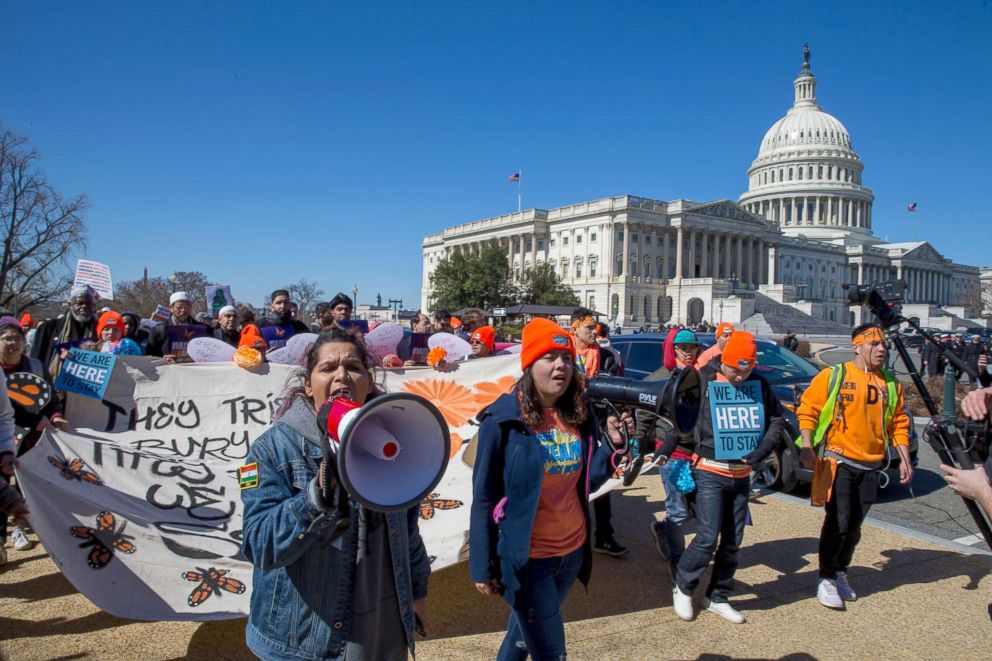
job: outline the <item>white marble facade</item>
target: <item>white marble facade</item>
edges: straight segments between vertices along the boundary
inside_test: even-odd
[[[848,309],[842,283],[867,283],[897,278],[907,280],[907,302],[924,308],[955,307],[967,314],[980,305],[979,268],[953,263],[927,242],[886,243],[872,235],[872,192],[862,184],[862,163],[843,124],[818,106],[807,54],[795,84],[794,106],[766,132],[748,174],[749,188],[736,203],[729,200],[701,203],[684,200],[665,201],[627,195],[600,199],[547,210],[533,209],[457,225],[424,238],[421,310],[433,309],[430,276],[441,259],[457,251],[476,255],[487,244],[504,249],[516,279],[524,269],[548,261],[575,292],[584,305],[605,314],[614,323],[631,326],[728,320],[738,322],[771,303],[788,305],[819,319],[844,323],[860,323],[865,312]]]

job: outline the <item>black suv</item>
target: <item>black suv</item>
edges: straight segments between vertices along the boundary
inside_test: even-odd
[[[812,470],[804,468],[799,462],[798,449],[794,442],[800,433],[795,411],[802,394],[821,369],[811,362],[768,339],[757,338],[758,363],[755,370],[769,382],[785,410],[787,434],[756,477],[767,486],[786,492],[794,490],[799,484],[812,482]],[[668,378],[669,372],[662,365],[662,345],[666,334],[662,333],[611,336],[611,344],[621,355],[625,377],[641,380],[658,380]],[[899,454],[890,447],[887,472],[898,480]],[[917,462],[917,437],[910,413],[910,456],[914,467]],[[702,350],[713,345],[715,336],[697,334]]]

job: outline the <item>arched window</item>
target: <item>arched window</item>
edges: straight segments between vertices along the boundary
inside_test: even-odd
[[[813,167],[811,164],[809,167],[808,165],[807,175],[807,179],[813,179]]]
[[[645,280],[651,278],[651,268],[650,257],[646,257],[643,261],[643,272]]]
[[[794,171],[792,167],[791,166],[788,170],[788,178],[790,181],[793,180]]]
[[[576,258],[574,263],[575,273],[575,278],[582,278],[582,270],[583,262],[582,258]]]
[[[775,172],[773,169],[771,172],[771,183],[775,183]]]
[[[597,266],[598,260],[593,257],[589,259],[589,277],[595,278],[597,275]]]
[[[568,274],[569,260],[564,258],[561,262],[560,277],[563,279],[568,279]]]
[[[615,319],[617,319],[619,315],[619,295],[615,293],[611,297],[611,302],[610,315]]]
[[[800,167],[798,169],[798,179],[801,180],[803,179],[803,169],[804,168]]]

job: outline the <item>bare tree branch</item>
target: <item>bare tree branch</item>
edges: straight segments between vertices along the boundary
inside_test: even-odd
[[[28,139],[4,129],[0,135],[0,230],[3,234],[0,256],[0,305],[10,309],[28,307],[62,298],[70,285],[74,255],[85,248],[86,230],[83,214],[87,205],[87,198],[81,195],[67,200],[49,184],[37,166],[40,154],[29,145]]]

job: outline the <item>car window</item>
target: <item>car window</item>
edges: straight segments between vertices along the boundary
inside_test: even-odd
[[[644,372],[653,372],[661,366],[662,360],[662,344],[659,342],[632,342],[630,343],[625,367]]]
[[[818,373],[818,369],[797,355],[775,344],[768,342],[758,342],[758,365],[755,370],[772,384],[811,380]]]

